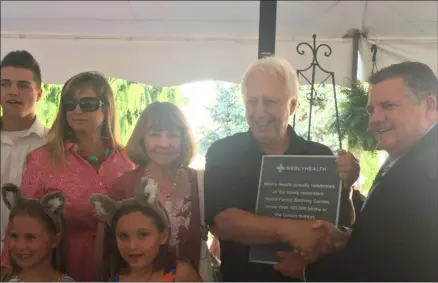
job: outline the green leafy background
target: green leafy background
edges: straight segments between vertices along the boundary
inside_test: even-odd
[[[375,150],[375,140],[367,130],[368,124],[368,118],[365,108],[368,91],[366,85],[356,81],[352,89],[336,87],[341,135],[343,146],[353,152],[360,159],[361,173],[365,180],[361,190],[366,194],[379,168],[379,156]],[[168,101],[180,106],[188,105],[191,101],[186,97],[182,97],[180,87],[156,87],[114,78],[109,78],[109,83],[114,91],[120,126],[122,143],[126,144],[141,112],[146,106],[155,101]],[[248,129],[245,117],[245,112],[241,97],[239,85],[222,82],[214,82],[216,99],[214,103],[206,106],[208,112],[213,123],[209,125],[203,125],[194,131],[200,136],[199,143],[200,155],[204,155],[211,144],[219,139]],[[335,152],[339,150],[339,138],[336,123],[334,92],[332,85],[314,85],[315,92],[312,107],[312,119],[310,131],[310,139],[327,145]],[[43,84],[44,93],[43,98],[37,105],[37,115],[45,126],[50,127],[56,117],[62,85]],[[300,86],[299,103],[295,116],[291,118],[290,123],[293,124],[295,119],[295,129],[299,135],[307,138],[310,113],[309,113],[311,86]]]

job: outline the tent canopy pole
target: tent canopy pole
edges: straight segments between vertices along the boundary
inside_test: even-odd
[[[277,1],[265,0],[260,0],[259,25],[259,29],[258,52],[258,59],[275,55],[276,28],[277,23],[276,19],[277,15]]]

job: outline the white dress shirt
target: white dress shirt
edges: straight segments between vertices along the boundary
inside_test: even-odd
[[[0,179],[1,186],[6,183],[12,183],[20,186],[22,179],[27,155],[35,149],[40,147],[45,144],[45,137],[48,130],[37,118],[28,130],[20,131],[16,131],[10,132],[1,130],[1,181]],[[1,198],[0,206],[1,206],[0,230],[1,234],[1,250],[3,247],[3,243],[9,216],[9,211]]]

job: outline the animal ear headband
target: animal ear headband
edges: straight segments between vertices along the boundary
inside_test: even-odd
[[[100,193],[92,195],[89,200],[93,206],[97,215],[106,216],[108,225],[111,225],[115,213],[122,207],[133,205],[138,205],[150,208],[156,212],[167,228],[170,222],[168,215],[165,208],[159,201],[157,195],[158,190],[157,185],[153,179],[146,177],[142,177],[134,192],[134,196],[117,202],[106,195]]]
[[[58,229],[60,229],[60,216],[64,207],[65,203],[65,195],[61,192],[55,192],[49,193],[42,197],[40,200],[27,198],[23,197],[18,186],[14,184],[8,183],[3,185],[1,190],[3,201],[10,211],[12,210],[23,201],[33,201],[37,202],[42,205],[45,210],[47,214],[54,222]]]

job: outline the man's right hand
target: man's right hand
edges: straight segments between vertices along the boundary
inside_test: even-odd
[[[326,221],[317,220],[313,227],[314,229],[319,230],[324,230],[325,234],[324,241],[325,239],[325,253],[334,253],[338,252],[343,249],[346,245],[349,239],[349,233],[345,231],[340,230],[332,224]]]
[[[319,248],[317,257],[325,256],[325,254],[338,252],[342,250],[348,242],[349,236],[348,232],[341,231],[336,227],[332,224],[326,221],[317,220],[313,225],[312,228],[317,231],[323,231],[324,235],[322,240],[317,247]],[[310,252],[302,251],[301,254],[305,260],[315,260],[315,252]]]
[[[321,256],[325,249],[325,229],[317,229],[313,228],[317,222],[313,221],[303,220],[291,220],[290,225],[283,225],[279,229],[279,235],[282,242],[288,243],[291,247],[295,248],[298,252],[305,256],[305,258],[311,261],[315,260]]]

